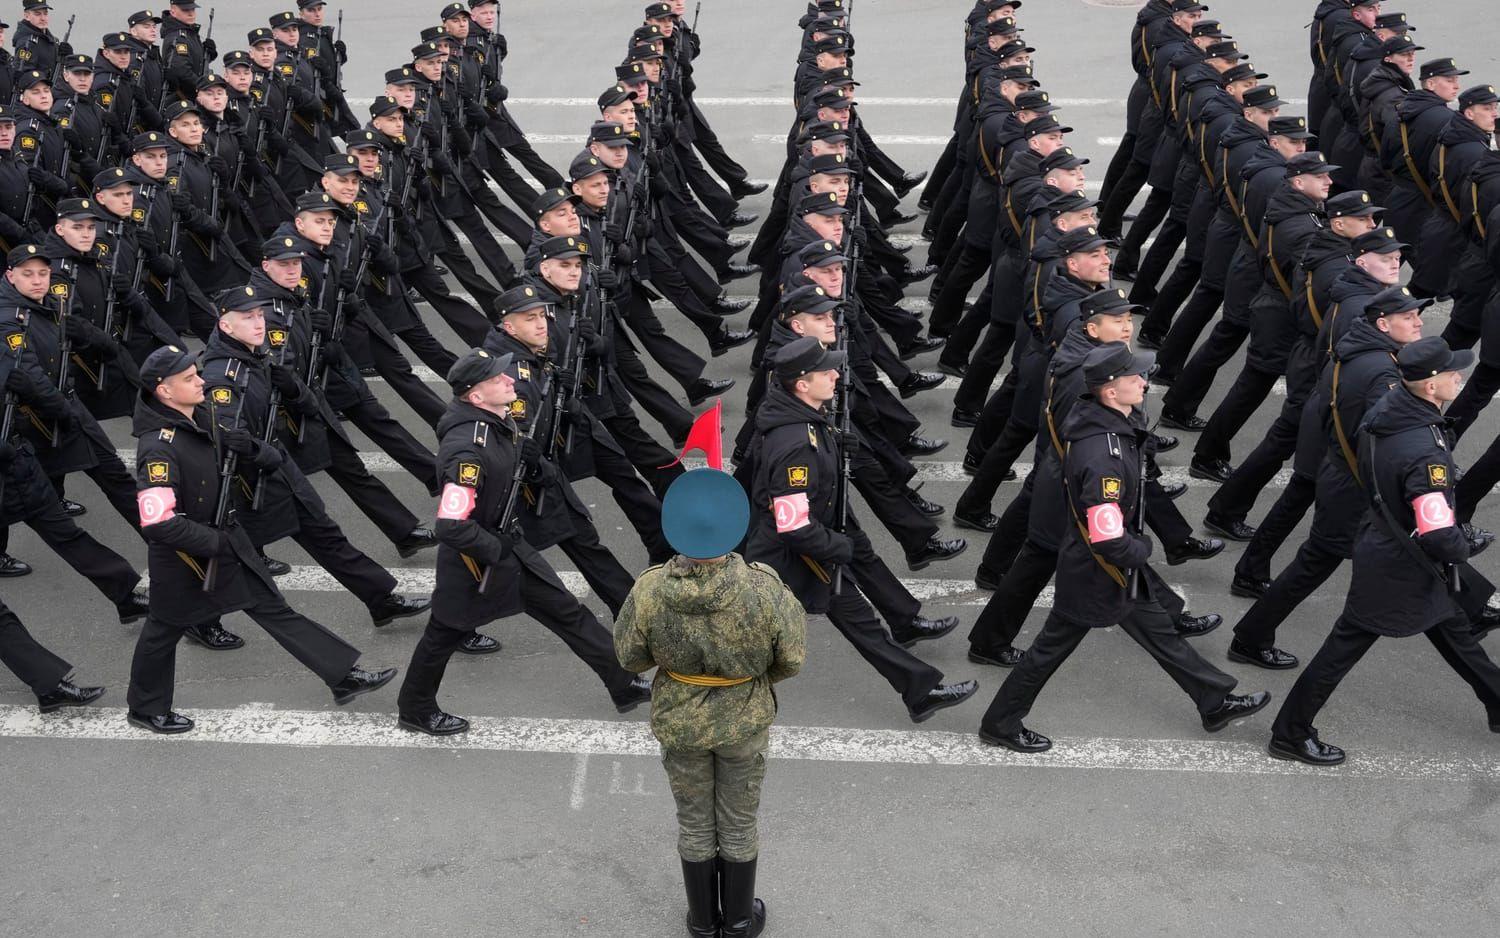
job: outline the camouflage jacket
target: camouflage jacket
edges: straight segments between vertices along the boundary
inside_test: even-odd
[[[805,614],[801,604],[770,567],[747,563],[736,553],[720,564],[696,564],[679,557],[642,573],[615,619],[615,650],[624,668],[639,673],[658,666],[653,687],[651,726],[656,738],[668,749],[710,749],[740,743],[769,726],[778,710],[772,684],[797,674],[806,656]],[[753,679],[733,686],[710,687],[684,683],[668,675],[668,670],[679,675]]]

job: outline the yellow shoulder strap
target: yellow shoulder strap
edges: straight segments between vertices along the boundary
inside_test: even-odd
[[[1338,406],[1338,397],[1341,366],[1341,361],[1335,361],[1332,377],[1331,410],[1335,433],[1343,456],[1357,482],[1361,482],[1357,459],[1344,428]]]
[[[1399,124],[1399,133],[1402,146],[1403,159],[1414,182],[1430,206],[1435,206],[1432,193],[1423,176],[1417,169],[1410,147],[1409,126],[1402,120]]]

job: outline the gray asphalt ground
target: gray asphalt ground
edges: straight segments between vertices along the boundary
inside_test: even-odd
[[[1422,641],[1381,643],[1342,688],[1319,722],[1324,736],[1368,761],[1330,772],[1201,771],[1184,755],[1118,769],[1107,757],[1049,766],[1049,757],[991,765],[823,760],[816,750],[770,765],[763,804],[761,886],[775,935],[1477,934],[1491,932],[1500,909],[1497,747],[1472,696]],[[162,935],[678,935],[682,908],[672,803],[655,757],[432,747],[284,745],[121,739],[62,739],[10,731],[0,710],[0,933]],[[958,41],[967,0],[860,0],[853,13],[863,117],[874,136],[946,137],[962,75]],[[1028,723],[1067,748],[1104,753],[1158,740],[1187,755],[1206,744],[1191,705],[1132,643],[1116,631],[1092,636],[1042,696]],[[597,114],[592,107],[525,104],[525,98],[593,97],[606,86],[641,4],[632,0],[504,3],[508,83],[522,127],[535,134],[580,134]],[[1103,100],[1062,112],[1097,181],[1122,130],[1132,3],[1035,0],[1020,11],[1044,86],[1057,98]],[[441,697],[450,710],[477,719],[617,720],[595,680],[550,634],[523,618],[487,629],[506,643],[502,655],[453,661]],[[110,685],[103,706],[122,708],[135,629],[117,626],[111,608],[22,528],[11,546],[39,572],[4,584],[4,599],[45,642],[78,664],[80,680]],[[800,1],[703,4],[699,97],[790,97]],[[179,710],[333,711],[325,690],[249,622],[247,649],[223,656],[184,646],[177,669]],[[898,699],[822,618],[811,620],[808,667],[779,691],[783,724],[913,732]],[[1306,32],[1313,0],[1264,0],[1213,9],[1287,97],[1306,97]],[[347,8],[348,94],[368,99],[440,7],[376,0]],[[961,749],[1004,674],[965,662],[963,636],[985,594],[947,590],[926,612],[963,616],[964,629],[919,651],[954,679],[978,677],[980,697],[923,725],[919,736]],[[1453,55],[1482,82],[1500,77],[1483,29],[1489,5],[1465,0],[1405,6],[1428,56]],[[723,103],[704,108],[729,150],[759,179],[776,176],[791,107]],[[420,625],[407,622],[376,632],[353,597],[333,591],[293,591],[291,602],[360,645],[369,664],[405,665]],[[1220,612],[1231,626],[1249,603],[1226,595],[1236,544],[1218,559],[1166,570],[1197,612]],[[1307,660],[1340,610],[1349,578],[1341,572],[1284,626],[1281,644]],[[338,488],[316,483],[354,541],[391,568],[430,569],[431,553],[403,561]],[[144,550],[85,478],[67,491],[89,507],[88,530],[143,565]],[[644,567],[644,552],[606,492],[591,480],[580,487],[628,568]],[[1285,694],[1296,672],[1269,674],[1225,662],[1228,626],[1196,643],[1207,658],[1241,677],[1241,689]],[[938,388],[910,402],[931,433],[954,441],[937,461],[961,459],[963,434],[947,426],[953,392]],[[214,37],[226,52],[275,8],[249,3],[219,10]],[[729,431],[739,427],[749,356],[744,348],[712,362],[709,374],[741,379],[725,401]],[[125,6],[63,3],[56,14],[81,13],[75,41],[118,27]],[[1269,712],[1214,737],[1250,761],[1269,736]],[[972,536],[968,554],[913,576],[968,580],[983,542]],[[903,142],[887,148],[913,172],[930,166],[941,146]],[[389,473],[387,482],[425,518],[434,505],[412,478]],[[1500,428],[1492,407],[1457,455],[1470,462]],[[1247,426],[1235,449],[1246,453],[1275,415],[1272,401]],[[0,675],[0,706],[31,705],[29,691]],[[964,483],[929,481],[923,494],[952,507]],[[1179,503],[1190,520],[1201,520],[1210,490],[1193,487]],[[865,511],[876,544],[904,576],[900,551]],[[393,689],[349,709],[394,716]],[[564,168],[576,145],[543,143],[538,150]],[[288,542],[270,552],[297,565],[311,562]],[[124,420],[108,426],[119,445],[133,446]],[[1193,439],[1163,461],[1185,467]],[[928,104],[879,104],[890,97],[942,99]],[[1500,526],[1490,500],[1475,520]],[[1496,551],[1477,564],[1495,575]],[[763,212],[769,193],[744,207]],[[394,413],[416,419],[389,394]],[[1004,485],[996,509],[1018,489]]]

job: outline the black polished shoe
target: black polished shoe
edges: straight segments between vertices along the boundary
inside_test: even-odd
[[[906,213],[898,210],[888,218],[884,218],[880,220],[881,227],[887,231],[898,226],[911,223],[921,217],[916,213]]]
[[[721,295],[712,303],[711,310],[722,315],[732,315],[740,312],[748,308],[752,301],[747,298],[731,298],[726,295]]]
[[[955,407],[952,412],[950,419],[951,426],[959,428],[969,428],[976,427],[980,417],[978,412],[967,410],[961,408]]]
[[[1345,761],[1346,753],[1341,748],[1323,742],[1314,735],[1299,742],[1293,742],[1272,737],[1268,745],[1268,752],[1272,757],[1283,760],[1300,762],[1310,765],[1324,767],[1339,765]]]
[[[87,508],[83,505],[73,500],[66,498],[61,498],[60,503],[64,513],[70,517],[76,517],[81,516],[87,513]]]
[[[632,711],[642,703],[647,702],[651,699],[651,690],[652,686],[650,680],[637,676],[623,693],[613,698],[617,712],[623,714]]]
[[[1234,596],[1250,599],[1257,599],[1265,595],[1271,584],[1271,580],[1255,578],[1236,573],[1232,579],[1229,591]]]
[[[359,374],[363,377],[368,378],[378,377],[379,373],[375,365],[362,365],[358,367]]]
[[[1192,477],[1221,484],[1227,481],[1233,473],[1233,469],[1226,459],[1203,459],[1195,457],[1189,462],[1189,473]]]
[[[919,266],[913,266],[896,277],[905,285],[910,285],[921,282],[935,275],[940,268],[934,264],[927,264]]]
[[[720,857],[717,862],[719,878],[719,906],[722,910],[722,928],[716,933],[723,938],[758,938],[764,930],[767,914],[765,903],[754,895],[757,870],[757,859],[737,863]]]
[[[1200,616],[1193,616],[1185,612],[1178,615],[1174,623],[1175,632],[1184,637],[1200,637],[1213,631],[1222,624],[1222,616],[1213,613]]]
[[[757,334],[751,329],[736,330],[726,328],[710,342],[711,357],[720,357],[729,351],[753,340]]]
[[[97,700],[104,695],[106,688],[99,686],[79,687],[66,680],[62,680],[52,691],[37,695],[39,712],[44,714],[54,712],[64,707],[74,707],[85,706]]]
[[[898,630],[893,628],[891,632],[893,640],[903,648],[911,648],[918,642],[938,639],[953,631],[960,623],[956,616],[945,617],[937,619],[928,619],[919,615],[914,617],[909,624]]]
[[[1241,542],[1249,542],[1256,536],[1257,529],[1241,519],[1229,519],[1211,512],[1204,518],[1204,527],[1219,534],[1226,539]]]
[[[913,372],[900,383],[898,389],[901,399],[909,399],[919,393],[941,386],[946,379],[943,374],[931,372]]]
[[[986,533],[992,533],[997,530],[1000,519],[990,511],[974,514],[959,513],[956,509],[952,520],[957,527],[980,531]]]
[[[947,440],[937,439],[930,439],[920,436],[917,432],[913,432],[899,447],[903,454],[909,456],[923,456],[932,455],[946,448],[948,444]]]
[[[207,649],[215,651],[223,651],[239,649],[245,645],[243,638],[224,629],[218,621],[193,626],[184,630],[184,636],[193,642]]]
[[[946,507],[926,499],[913,489],[906,489],[903,494],[913,508],[926,517],[937,517],[943,515],[946,511]]]
[[[980,740],[989,745],[1003,747],[1019,753],[1032,754],[1044,752],[1052,748],[1052,741],[1048,738],[1023,727],[1012,733],[1004,734],[981,727],[979,734]]]
[[[1149,382],[1153,385],[1161,387],[1171,387],[1177,379],[1177,373],[1161,368],[1159,364],[1156,369],[1148,377]]]
[[[918,205],[918,209],[925,212],[930,212],[934,207],[933,202],[929,199],[924,198],[919,200]]]
[[[968,650],[967,657],[970,662],[978,664],[1011,668],[1024,661],[1025,651],[1009,645],[994,650],[971,644]]]
[[[944,374],[962,379],[966,376],[968,364],[954,364],[940,359],[937,364],[938,371]]]
[[[390,682],[397,674],[397,668],[386,668],[371,672],[355,665],[340,682],[331,689],[335,704],[344,705],[361,695],[375,691]]]
[[[727,239],[727,244],[732,253],[737,253],[751,246],[754,240],[746,236],[733,236]]]
[[[1179,439],[1175,436],[1159,434],[1152,434],[1155,444],[1155,451],[1158,455],[1176,449],[1180,444]]]
[[[1271,694],[1265,690],[1246,695],[1228,694],[1218,707],[1202,715],[1202,725],[1207,732],[1217,732],[1225,728],[1233,721],[1253,714],[1265,708],[1271,700]]]
[[[398,555],[402,558],[408,558],[425,549],[434,548],[438,545],[438,540],[432,529],[420,526],[411,531],[397,546]]]
[[[1180,565],[1191,560],[1208,559],[1222,552],[1225,547],[1225,542],[1217,538],[1200,539],[1190,536],[1181,543],[1167,547],[1165,551],[1168,566]]]
[[[178,713],[170,711],[162,715],[148,716],[130,708],[127,712],[127,721],[132,725],[163,735],[170,735],[186,733],[192,730],[195,724],[191,719]]]
[[[731,189],[731,196],[737,201],[762,193],[768,188],[768,183],[746,179],[741,181]]]
[[[1149,350],[1160,350],[1165,340],[1164,336],[1160,337],[1143,332],[1136,335],[1135,342],[1141,348]]]
[[[1161,483],[1162,494],[1170,500],[1176,500],[1187,491],[1188,485],[1182,482],[1177,482],[1173,483]]]
[[[1471,621],[1471,628],[1473,636],[1477,639],[1482,639],[1491,632],[1500,627],[1500,609],[1490,605],[1486,605],[1477,621]]]
[[[286,562],[272,558],[262,554],[260,557],[269,575],[273,577],[279,577],[291,573],[291,566]]]
[[[961,462],[961,469],[965,475],[974,476],[977,472],[983,460],[967,450]]]
[[[928,175],[928,171],[922,171],[915,174],[905,173],[902,178],[892,185],[892,189],[898,198],[905,198],[910,191],[925,181]]]
[[[1300,662],[1297,657],[1274,646],[1266,649],[1253,649],[1241,643],[1238,639],[1233,639],[1228,647],[1227,656],[1229,660],[1270,670],[1286,670],[1296,668]]]
[[[492,637],[478,632],[473,632],[460,643],[457,650],[461,653],[476,656],[497,653],[502,649],[501,643]]]
[[[467,732],[470,727],[469,721],[461,717],[439,710],[421,717],[413,717],[402,714],[398,716],[398,727],[405,730],[435,736],[447,736]]]
[[[417,615],[429,609],[431,603],[429,599],[408,599],[397,593],[391,593],[370,605],[369,610],[375,627],[380,628],[396,620]]]
[[[1200,432],[1207,427],[1208,421],[1194,414],[1190,415],[1183,415],[1164,410],[1161,415],[1160,422],[1162,426],[1189,432]]]
[[[909,255],[916,245],[909,244],[895,244],[891,245],[891,249],[900,255]]]
[[[149,612],[149,597],[147,591],[133,591],[124,601],[115,604],[120,624],[129,624],[145,618]]]
[[[690,406],[696,407],[700,405],[710,397],[725,392],[735,385],[735,379],[712,379],[698,378],[688,392],[688,399]]]
[[[1460,527],[1470,547],[1469,555],[1471,559],[1484,551],[1495,540],[1496,534],[1470,523],[1464,522]]]
[[[1003,572],[995,572],[981,564],[976,570],[974,581],[978,590],[993,591],[997,589],[1003,577]]]
[[[906,554],[906,561],[910,570],[919,571],[925,568],[935,561],[946,561],[966,551],[967,541],[961,538],[946,540],[934,534],[921,549]]]
[[[958,705],[973,695],[978,689],[977,681],[967,680],[950,684],[941,684],[929,692],[919,705],[908,708],[910,718],[913,723],[923,723],[941,710]]]
[[[29,575],[32,571],[32,566],[6,553],[0,553],[0,578],[13,578]]]
[[[743,264],[731,262],[726,265],[725,272],[717,279],[720,284],[726,284],[735,280],[756,275],[762,273],[762,267],[758,264],[753,263]]]
[[[724,220],[723,227],[727,229],[733,229],[747,226],[754,223],[760,216],[755,213],[747,213],[736,211],[728,218]]]
[[[943,347],[947,343],[945,338],[930,336],[920,336],[911,344],[899,350],[900,360],[907,361],[926,353]]]

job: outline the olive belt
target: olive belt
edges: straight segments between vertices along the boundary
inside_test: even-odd
[[[664,668],[663,672],[677,682],[693,686],[714,688],[719,687],[731,687],[754,681],[754,677],[746,677],[732,678],[702,675],[683,675]]]

